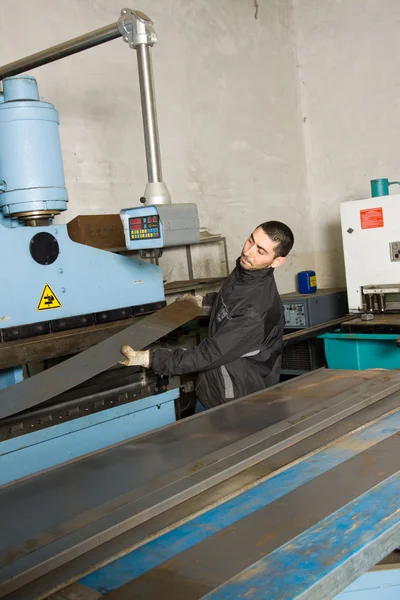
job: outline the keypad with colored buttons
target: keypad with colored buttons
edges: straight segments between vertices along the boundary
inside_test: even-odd
[[[130,240],[140,240],[149,239],[160,238],[160,228],[159,219],[158,215],[155,216],[137,217],[129,219]]]

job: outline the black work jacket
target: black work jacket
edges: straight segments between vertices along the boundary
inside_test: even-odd
[[[164,375],[176,375],[194,372],[199,372],[196,389],[197,397],[206,408],[210,408],[279,383],[283,343],[284,318],[282,304],[276,286],[272,268],[253,271],[248,271],[242,268],[238,259],[236,267],[224,283],[219,292],[205,296],[202,304],[211,308],[208,337],[194,348],[186,350],[181,348],[173,350],[159,349],[151,351],[151,366],[155,372]]]

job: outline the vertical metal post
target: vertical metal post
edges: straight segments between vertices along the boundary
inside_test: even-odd
[[[162,182],[162,172],[159,142],[156,108],[152,67],[150,48],[147,44],[141,44],[137,46],[137,58],[143,119],[144,135],[147,166],[148,178],[148,182]]]
[[[222,239],[223,243],[225,260],[226,270],[227,277],[228,277],[230,273],[229,264],[228,254],[227,247],[226,239],[224,236]]]
[[[193,265],[191,251],[191,246],[187,244],[186,249],[187,262],[188,270],[189,280],[193,280],[194,278]]]
[[[141,202],[149,204],[170,204],[171,198],[168,189],[162,179],[162,173],[156,107],[152,65],[150,48],[158,41],[154,29],[152,20],[142,12],[123,8],[119,22],[119,29],[124,41],[128,43],[131,49],[136,49],[143,120],[145,146],[148,180]]]

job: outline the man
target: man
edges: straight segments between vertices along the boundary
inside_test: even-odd
[[[128,366],[150,367],[160,375],[179,375],[192,372],[199,373],[196,389],[198,401],[196,407],[196,412],[213,407],[271,386],[279,382],[283,344],[282,340],[284,325],[283,307],[274,281],[274,269],[283,264],[294,243],[293,233],[287,225],[277,221],[269,221],[257,227],[245,243],[236,267],[227,279],[218,293],[208,294],[203,298],[199,296],[184,296],[177,300],[189,298],[196,302],[210,314],[208,337],[195,347],[187,350],[180,348],[173,350],[163,349],[136,351],[125,345],[120,352],[127,358],[120,363]]]

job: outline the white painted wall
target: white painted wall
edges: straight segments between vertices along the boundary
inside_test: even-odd
[[[400,114],[400,39],[399,35],[400,15],[400,3],[396,0],[294,0],[297,35],[298,59],[306,149],[309,190],[312,203],[317,272],[321,286],[344,284],[344,272],[339,209],[340,201],[370,197],[370,179],[382,177],[400,180],[399,148]],[[398,187],[392,191],[398,193]]]
[[[141,9],[154,19],[159,40],[153,54],[164,176],[174,202],[190,201],[198,203],[202,227],[227,236],[231,268],[249,232],[264,219],[279,219],[288,223],[296,233],[296,247],[286,265],[277,270],[277,281],[282,293],[295,289],[295,274],[300,270],[314,267],[312,227],[305,183],[305,160],[298,95],[294,22],[291,0],[259,0],[258,20],[254,18],[254,0],[139,0],[131,6]],[[69,211],[62,217],[65,222],[78,214],[118,212],[121,207],[136,205],[145,188],[146,173],[135,53],[119,39],[105,45],[33,71],[39,83],[41,96],[58,108],[66,177],[70,200]],[[0,15],[0,56],[3,64],[115,21],[124,5],[118,0],[2,0]],[[217,275],[223,271],[223,253],[216,248],[203,249],[195,251],[196,275]],[[163,261],[164,275],[168,281],[186,278],[184,251],[168,251]]]

